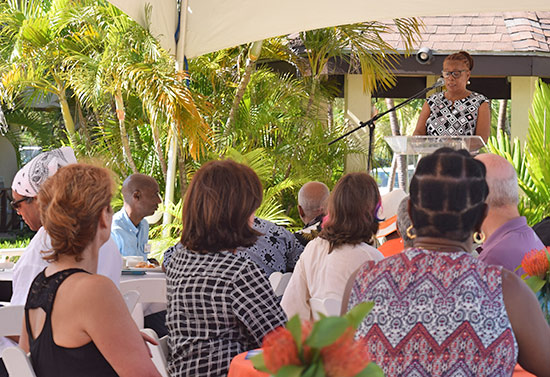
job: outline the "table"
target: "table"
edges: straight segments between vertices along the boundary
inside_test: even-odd
[[[13,293],[12,289],[13,269],[7,270],[0,270],[0,302],[9,302]],[[121,275],[120,281],[139,279],[156,278],[165,277],[165,273],[160,271],[148,271],[144,274],[138,275]]]
[[[244,352],[234,357],[231,362],[228,375],[227,377],[269,377],[270,375],[266,373],[256,370],[253,366],[251,361],[246,357],[250,353],[250,357],[257,353],[253,350]]]

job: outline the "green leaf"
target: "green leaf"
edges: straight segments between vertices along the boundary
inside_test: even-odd
[[[287,365],[282,367],[281,367],[275,376],[278,377],[300,377],[303,370],[304,370],[304,366],[291,365]]]
[[[302,377],[326,377],[325,373],[324,368],[321,362],[317,362],[310,365],[308,369],[303,373]]]
[[[270,371],[269,371],[265,365],[264,356],[263,358],[263,353],[260,353],[250,358],[251,361],[255,369],[256,369],[263,372],[270,373],[272,372]]]
[[[331,344],[337,340],[346,330],[349,326],[349,323],[347,319],[343,317],[326,317],[316,322],[309,336],[306,341],[306,345],[319,349]]]
[[[378,365],[373,362],[370,362],[367,367],[353,377],[384,377],[384,374],[382,370]]]
[[[345,316],[345,317],[356,330],[367,314],[371,311],[374,306],[374,302],[370,301],[371,302],[363,302],[357,305],[350,310]]]
[[[294,315],[286,324],[286,327],[290,332],[297,346],[298,353],[301,354],[302,350],[302,332],[301,321],[298,315]]]
[[[547,282],[537,276],[533,276],[531,277],[525,281],[526,283],[533,292],[536,293],[541,290],[544,285]]]

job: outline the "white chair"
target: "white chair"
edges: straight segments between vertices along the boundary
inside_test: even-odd
[[[151,329],[143,329],[141,331],[156,340],[160,344],[155,345],[147,343],[152,355],[152,360],[157,369],[162,377],[169,377],[167,370],[167,358],[169,353],[167,341],[168,341],[168,336],[165,336],[159,339],[155,331]]]
[[[29,356],[20,348],[15,346],[13,347],[9,347],[4,350],[2,354],[2,358],[7,370],[10,377],[36,377],[36,375],[33,368]]]
[[[269,276],[269,280],[272,287],[275,292],[276,296],[279,297],[283,295],[292,275],[292,273],[290,272],[284,273],[278,272],[274,272]]]
[[[320,314],[327,316],[339,316],[341,313],[341,304],[342,304],[341,300],[329,298],[322,299],[316,298],[311,298],[309,301],[314,320],[320,319]]]
[[[140,295],[138,291],[134,290],[131,290],[123,294],[123,297],[128,309],[130,313],[132,313],[135,307],[138,302]]]
[[[23,321],[24,313],[24,306],[20,305],[12,305],[0,307],[0,336],[20,336],[22,332]]]
[[[133,290],[139,292],[139,296],[138,303],[136,304],[134,309],[131,313],[134,320],[140,329],[143,329],[144,325],[143,303],[154,303],[165,304],[167,303],[166,292],[166,278],[145,278],[141,279],[124,280],[120,282],[120,290],[123,295]]]

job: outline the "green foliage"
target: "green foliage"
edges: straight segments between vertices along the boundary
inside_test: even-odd
[[[25,238],[21,239],[5,239],[0,241],[0,249],[19,248],[26,248],[30,242],[30,238]]]
[[[523,149],[518,139],[512,142],[506,134],[491,137],[488,143],[489,152],[501,155],[513,164],[517,172],[519,185],[524,194],[520,199],[519,210],[522,215],[526,217],[531,226],[550,214],[550,135],[548,123],[550,116],[550,85],[546,84],[539,80],[534,95],[532,109],[529,115],[529,127],[527,140]]]
[[[306,56],[297,52],[292,41],[285,37],[265,40],[261,58],[287,61],[298,69],[300,76],[282,75],[265,66],[257,66],[229,126],[227,119],[245,68],[249,45],[240,46],[198,57],[189,62],[189,75],[174,71],[174,61],[153,36],[106,1],[88,0],[0,1],[0,73],[3,85],[1,99],[10,127],[9,137],[14,146],[35,142],[45,149],[67,145],[73,146],[79,159],[97,159],[113,170],[120,181],[135,170],[152,175],[163,189],[166,178],[169,143],[176,139],[180,153],[178,186],[174,200],[181,208],[181,196],[193,174],[205,161],[235,152],[248,158],[262,179],[264,187],[264,201],[258,211],[258,215],[274,222],[292,227],[300,224],[296,208],[296,194],[299,187],[308,180],[321,180],[331,187],[342,176],[346,154],[365,150],[362,144],[352,137],[328,147],[327,142],[347,131],[349,127],[337,102],[335,86],[325,76],[327,64],[333,58],[348,60],[352,70],[362,67],[366,88],[391,85],[394,80],[390,70],[396,62],[396,54],[384,40],[382,35],[391,27],[397,28],[407,49],[419,35],[419,22],[414,19],[397,19],[392,26],[376,22],[343,26],[300,33],[300,41],[306,48]],[[50,93],[59,101],[46,112],[32,110]],[[165,209],[175,214],[171,235],[176,235],[181,209],[174,206]],[[256,164],[254,153],[262,155],[260,164]]]

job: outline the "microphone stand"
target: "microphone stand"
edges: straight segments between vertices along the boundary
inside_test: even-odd
[[[359,126],[349,131],[337,138],[329,142],[328,145],[331,145],[353,133],[362,128],[368,126],[369,128],[368,160],[368,171],[370,171],[372,167],[372,150],[375,126],[375,121],[376,121],[385,115],[407,104],[413,100],[420,97],[429,91],[438,87],[443,86],[443,82],[438,80],[433,86],[423,89],[409,98],[395,106],[391,108],[386,111],[377,114],[370,119],[365,122],[361,121]]]

